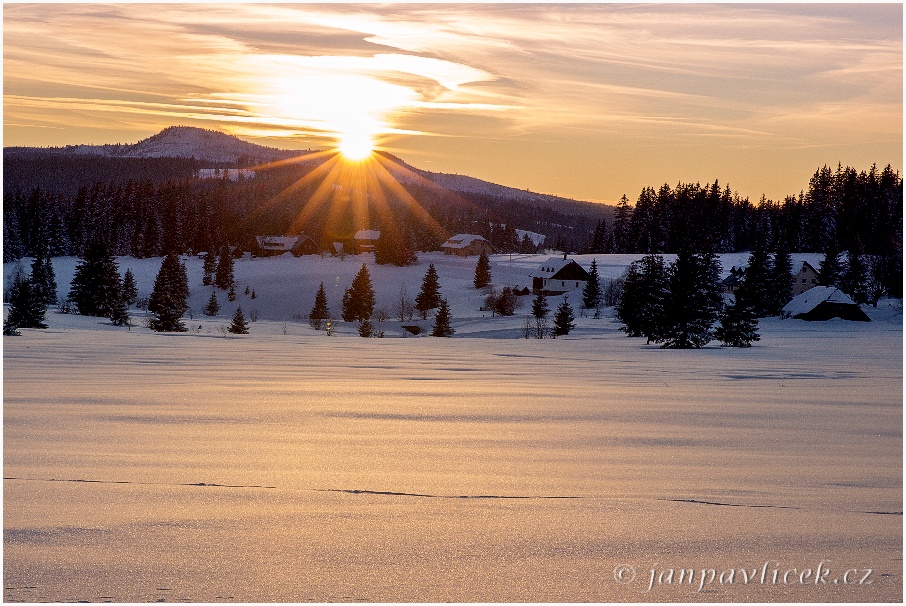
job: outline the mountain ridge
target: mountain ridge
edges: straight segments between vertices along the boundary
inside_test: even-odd
[[[151,136],[132,144],[114,144],[94,145],[82,144],[59,147],[4,147],[4,157],[28,157],[48,155],[58,157],[76,157],[99,156],[109,158],[183,158],[216,163],[234,163],[245,166],[295,158],[304,162],[304,156],[314,151],[290,150],[268,147],[245,141],[235,136],[219,131],[187,126],[170,126]],[[413,166],[395,156],[381,152],[385,156],[423,178],[446,190],[462,193],[471,193],[515,199],[536,204],[552,204],[559,206],[574,204],[613,207],[609,204],[579,200],[556,195],[534,192],[491,182],[465,175],[427,171]],[[393,171],[396,178],[404,183],[416,181],[404,170]]]

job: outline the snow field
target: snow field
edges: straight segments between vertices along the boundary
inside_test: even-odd
[[[763,320],[760,341],[752,349],[663,350],[620,334],[609,310],[601,320],[581,319],[575,334],[555,340],[522,340],[520,327],[529,302],[515,318],[481,318],[479,293],[471,285],[475,260],[422,254],[418,267],[400,268],[369,265],[380,306],[397,294],[402,280],[413,299],[429,262],[436,262],[443,294],[451,301],[457,338],[361,339],[342,321],[339,334],[329,338],[291,315],[308,312],[323,279],[336,315],[340,297],[365,258],[286,257],[237,261],[238,302],[261,310],[248,336],[222,335],[232,311],[222,290],[220,317],[185,320],[200,329],[178,335],[112,327],[108,320],[48,313],[49,327],[4,340],[4,598],[9,601],[703,601],[900,601],[902,589],[902,309],[887,302],[866,323]],[[848,568],[873,569],[872,585],[740,583],[646,588],[648,569],[776,566],[814,569],[823,560],[837,578]],[[518,283],[544,258],[495,256],[495,284]],[[142,296],[147,296],[161,260],[120,259],[120,270],[133,269]],[[189,259],[192,306],[200,309],[210,295],[201,284],[201,260]],[[633,256],[596,257],[604,277],[615,277]],[[54,259],[61,294],[65,294],[76,260]],[[637,581],[617,584],[613,570],[622,564],[635,566]],[[253,301],[241,294],[247,282],[259,296]]]

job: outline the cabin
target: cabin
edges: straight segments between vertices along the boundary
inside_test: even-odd
[[[381,233],[379,230],[359,230],[353,237],[353,243],[356,254],[363,252],[373,252],[380,237]]]
[[[306,254],[315,254],[319,251],[317,245],[311,238],[304,234],[294,236],[255,236],[255,242],[256,246],[251,248],[254,252],[254,256],[275,256],[290,252],[296,257]]]
[[[855,321],[870,321],[870,319],[860,307],[847,295],[837,288],[825,286],[815,286],[795,297],[782,309],[783,316],[810,321],[824,321],[834,318]]]
[[[807,261],[802,261],[798,266],[794,265],[793,270],[793,283],[792,290],[795,297],[818,285],[818,273]]]
[[[744,280],[744,270],[735,266],[731,268],[730,273],[726,278],[722,280],[720,284],[722,292],[727,293],[736,293]]]
[[[574,260],[570,259],[564,254],[562,259],[551,257],[531,273],[532,283],[532,290],[535,295],[541,292],[546,295],[559,295],[584,288],[591,275]]]
[[[496,252],[492,245],[486,239],[481,236],[472,234],[458,234],[453,236],[441,245],[441,248],[445,254],[466,257],[473,255],[479,255],[483,252],[487,255],[492,254]]]

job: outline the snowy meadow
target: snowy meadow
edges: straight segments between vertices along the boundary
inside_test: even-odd
[[[222,308],[215,318],[201,314],[212,288],[201,286],[201,259],[186,258],[191,294],[187,333],[155,333],[143,326],[144,312],[132,309],[134,327],[115,327],[106,319],[47,312],[49,328],[4,338],[4,596],[6,601],[428,601],[902,601],[902,303],[888,300],[866,310],[873,322],[762,320],[760,341],[749,349],[664,350],[621,333],[609,307],[599,319],[579,317],[573,333],[555,340],[522,338],[530,296],[512,318],[481,311],[485,295],[471,285],[476,259],[421,253],[417,266],[376,266],[371,256],[241,259],[236,262],[237,301],[218,291]],[[360,339],[353,323],[337,322],[333,336],[312,329],[305,319],[321,282],[337,319],[343,291],[364,262],[371,273],[379,308],[387,308],[383,339]],[[398,321],[391,310],[402,289],[414,298],[429,263],[434,263],[453,314],[454,339],[426,337],[432,320]],[[492,256],[494,285],[531,286],[529,275],[547,256]],[[161,259],[118,258],[120,270],[132,269],[141,298],[149,295]],[[598,268],[604,279],[616,278],[637,255],[597,255]],[[226,335],[225,328],[237,305],[254,318],[247,335]],[[59,293],[65,296],[78,259],[54,258]],[[745,264],[748,255],[722,255],[723,271]],[[420,325],[423,334],[409,337],[402,325]],[[819,255],[793,255],[816,265]],[[592,256],[575,258],[587,268]]]

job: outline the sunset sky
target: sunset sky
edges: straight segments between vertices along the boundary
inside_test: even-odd
[[[4,145],[44,146],[83,143],[133,143],[171,125],[189,125],[224,131],[257,143],[282,148],[326,148],[342,137],[368,137],[414,166],[433,171],[466,174],[510,186],[588,200],[615,202],[625,193],[633,203],[643,187],[718,179],[754,201],[799,193],[817,167],[841,163],[865,170],[874,162],[902,171],[903,16],[901,4],[696,5],[560,4],[208,4],[4,4]]]

